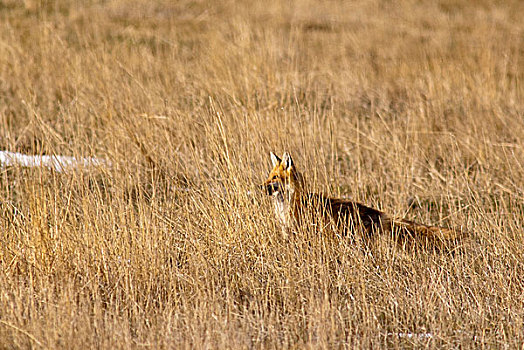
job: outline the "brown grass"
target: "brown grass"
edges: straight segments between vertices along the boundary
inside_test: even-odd
[[[0,174],[0,348],[100,349],[161,348],[477,348],[516,348],[524,345],[524,86],[524,4],[520,1],[394,1],[322,2],[302,0],[277,2],[128,1],[0,0],[0,149],[29,153],[95,156],[111,160],[113,168],[58,173],[43,169],[3,168]],[[429,224],[462,226],[473,233],[475,245],[453,255],[401,250],[386,240],[372,253],[345,240],[309,230],[287,240],[282,237],[267,199],[255,189],[269,170],[269,151],[289,151],[317,190],[353,198],[393,214]],[[431,332],[432,338],[398,336]]]

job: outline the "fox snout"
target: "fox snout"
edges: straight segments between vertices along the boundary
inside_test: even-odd
[[[273,182],[271,183],[269,183],[260,185],[261,189],[263,189],[268,195],[272,195],[276,192],[277,192],[281,191],[281,187],[279,183]]]

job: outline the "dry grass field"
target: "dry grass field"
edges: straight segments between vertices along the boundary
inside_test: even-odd
[[[112,166],[79,168],[64,172],[15,166],[0,168],[0,349],[150,349],[413,348],[524,348],[524,3],[518,0],[288,1],[0,0],[0,149],[29,154],[57,154],[81,157],[93,156],[109,160]],[[270,200],[257,188],[270,170],[269,150],[280,154],[287,149],[314,189],[335,196],[347,196],[395,215],[430,224],[463,227],[473,236],[453,253],[403,249],[383,235],[372,250],[307,224],[296,236],[284,237],[273,215]]]

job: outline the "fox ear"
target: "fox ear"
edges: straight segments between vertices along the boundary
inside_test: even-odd
[[[275,167],[281,163],[281,159],[272,152],[270,152],[270,155],[273,167]]]
[[[294,163],[289,153],[285,152],[283,155],[282,160],[285,169],[288,169],[294,166]]]

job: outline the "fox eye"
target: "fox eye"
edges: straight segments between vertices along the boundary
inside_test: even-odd
[[[278,177],[279,176],[275,175],[272,177],[272,180],[276,180]]]

